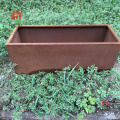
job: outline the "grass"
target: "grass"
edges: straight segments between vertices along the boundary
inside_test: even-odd
[[[13,114],[12,118],[16,120],[20,120],[21,118],[20,114],[26,110],[34,112],[37,116],[41,116],[44,114],[50,114],[56,117],[62,116],[63,119],[67,119],[77,113],[78,119],[80,119],[84,116],[89,113],[93,113],[97,107],[103,109],[101,105],[101,101],[108,98],[110,95],[114,100],[114,98],[120,100],[120,74],[118,70],[112,69],[108,71],[104,71],[98,72],[96,67],[93,65],[87,68],[87,73],[80,67],[77,71],[69,66],[62,69],[62,71],[58,71],[54,74],[50,73],[40,72],[37,74],[30,75],[18,74],[20,75],[15,74],[13,68],[15,65],[11,63],[6,49],[5,44],[8,38],[12,32],[15,26],[19,24],[26,25],[42,25],[71,24],[110,24],[110,25],[118,36],[120,37],[120,0],[99,0],[88,2],[84,0],[73,0],[75,1],[67,0],[66,1],[60,0],[52,0],[48,1],[38,0],[23,1],[11,0],[1,0],[0,3],[0,65],[0,102],[5,101],[7,106],[4,106],[4,110],[13,110]],[[22,14],[22,20],[11,20],[11,13],[15,10],[19,10]],[[116,62],[120,62],[120,54],[116,61]]]
[[[120,71],[118,71],[114,69],[98,72],[96,67],[93,65],[87,69],[87,73],[86,74],[82,67],[81,68],[80,66],[78,70],[71,69],[71,67],[69,66],[62,69],[62,71],[56,71],[54,75],[53,73],[40,72],[37,74],[30,75],[20,74],[15,74],[11,69],[14,65],[10,64],[11,68],[5,70],[5,74],[9,80],[9,81],[4,78],[1,82],[0,89],[1,87],[1,100],[5,102],[6,102],[6,104],[3,109],[9,111],[9,110],[13,110],[13,116],[12,116],[15,120],[20,119],[21,119],[21,116],[22,112],[27,111],[25,110],[34,112],[37,116],[42,117],[43,114],[50,114],[55,117],[58,118],[61,114],[63,119],[67,119],[71,116],[74,116],[74,114],[77,114],[78,119],[82,119],[84,115],[95,112],[96,108],[99,108],[104,109],[103,105],[102,107],[102,102],[104,99],[107,100],[109,96],[113,99],[120,99],[120,87],[119,89],[120,83]],[[110,79],[110,78],[112,74],[112,79]]]

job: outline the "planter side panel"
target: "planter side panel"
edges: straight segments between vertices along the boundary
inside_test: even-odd
[[[116,38],[115,37],[109,29],[108,29],[106,33],[106,35],[104,41],[105,42],[117,42]]]
[[[11,43],[21,43],[21,41],[20,36],[18,31],[17,30],[11,41]]]
[[[105,70],[110,69],[113,67],[119,53],[119,48],[120,48],[118,44],[114,45],[103,44],[83,44],[80,45],[8,45],[6,46],[10,57],[12,62],[18,64],[15,68],[15,72],[18,73],[23,73],[27,74],[44,70],[45,71],[49,71],[62,69],[64,67],[71,65],[71,67],[73,67],[78,63],[80,64],[76,67],[80,66],[84,68],[85,69],[89,66],[95,64],[98,68],[100,70]]]

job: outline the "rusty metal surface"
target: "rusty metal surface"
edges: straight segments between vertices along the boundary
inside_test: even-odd
[[[28,28],[19,28],[19,33],[21,37],[21,42],[24,43],[53,43],[57,42],[56,43],[62,42],[66,43],[64,42],[103,42],[105,35],[106,35],[107,27],[99,28],[89,27],[91,28],[86,28],[82,27],[81,29],[77,27],[71,28],[66,27],[62,28],[63,27],[49,28],[50,27],[42,28],[36,28],[30,27]]]
[[[39,71],[43,71],[52,72],[55,70],[60,70],[64,67],[71,65],[71,67],[74,67],[78,62],[79,64],[76,68],[80,66],[84,68],[85,69],[89,66],[93,64],[97,66],[99,70],[107,70],[112,68],[113,67],[118,55],[120,51],[120,41],[116,34],[114,32],[109,25],[55,25],[57,26],[51,25],[46,25],[40,26],[42,25],[35,26],[27,25],[23,25],[21,26],[17,26],[11,35],[6,44],[7,49],[12,62],[18,64],[15,68],[15,72],[18,73],[30,74],[35,73]]]

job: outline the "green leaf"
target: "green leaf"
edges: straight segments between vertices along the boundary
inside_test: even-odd
[[[89,94],[88,93],[84,93],[84,95],[85,97],[89,97]]]
[[[95,102],[94,101],[90,101],[91,104],[94,105],[95,105]]]
[[[67,79],[69,79],[70,76],[75,69],[76,67],[79,63],[77,65],[76,64],[74,68],[72,68],[72,69],[68,75]]]

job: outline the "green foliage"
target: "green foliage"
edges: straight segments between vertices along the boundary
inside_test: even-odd
[[[79,67],[79,69],[71,68],[70,66],[66,67],[61,71],[56,71],[54,75],[53,73],[40,72],[36,74],[29,75],[21,74],[17,74],[13,73],[12,77],[8,81],[7,83],[2,83],[0,86],[1,88],[6,86],[8,91],[5,95],[4,93],[4,98],[1,100],[5,101],[10,104],[10,106],[13,111],[13,118],[16,119],[21,119],[20,114],[26,110],[30,110],[36,114],[38,116],[42,117],[43,114],[48,114],[52,115],[57,118],[58,118],[61,114],[63,119],[67,119],[71,116],[74,117],[73,113],[77,114],[78,119],[80,119],[86,115],[86,114],[95,112],[96,106],[99,108],[104,109],[102,106],[102,99],[107,99],[110,94],[113,98],[120,99],[120,88],[117,86],[120,86],[120,72],[114,69],[98,72],[96,67],[93,65],[87,68],[87,72],[84,71],[82,67]],[[11,75],[11,74],[9,70],[10,69],[6,70],[6,74],[8,75],[8,79]],[[4,110],[9,110],[8,106],[4,106]],[[11,67],[15,67],[14,63]],[[112,79],[110,79],[110,76],[112,76]],[[0,94],[3,94],[2,91]]]
[[[0,64],[2,64],[6,62],[4,61],[9,61],[9,58],[6,57],[8,57],[8,53],[5,46],[6,40],[3,38],[1,38],[0,41]]]
[[[71,69],[70,65],[62,69],[62,71],[56,71],[54,75],[53,73],[39,72],[38,74],[30,75],[18,74],[20,75],[15,74],[13,70],[14,65],[11,64],[5,44],[8,38],[12,32],[16,25],[37,25],[35,24],[41,25],[72,24],[110,24],[110,25],[118,36],[120,38],[120,25],[118,24],[120,20],[120,4],[119,0],[98,0],[87,2],[84,0],[76,0],[72,1],[68,0],[67,1],[61,0],[32,0],[28,1],[16,0],[1,0],[0,3],[0,65],[0,93],[1,101],[6,101],[12,106],[4,106],[4,110],[8,111],[11,109],[13,110],[13,114],[12,118],[16,120],[20,120],[22,112],[29,110],[33,111],[36,115],[40,117],[44,114],[50,114],[58,118],[61,114],[63,119],[67,119],[74,114],[71,113],[76,113],[79,120],[89,113],[93,113],[97,107],[102,109],[105,108],[101,106],[101,100],[106,99],[108,96],[112,96],[112,98],[120,99],[120,72],[114,69],[98,72],[96,67],[93,65],[87,68],[87,72],[81,67],[75,71],[75,67]],[[22,20],[11,20],[11,13],[15,10],[19,10],[22,14]],[[119,55],[116,62],[120,62],[120,53]]]

